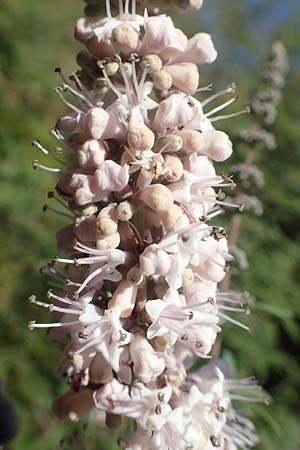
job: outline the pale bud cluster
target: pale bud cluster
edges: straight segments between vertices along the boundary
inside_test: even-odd
[[[67,153],[73,161],[68,165],[58,156],[51,156],[63,169],[45,166],[36,161],[34,167],[61,173],[56,188],[59,198],[52,193],[48,196],[69,210],[65,215],[73,222],[58,233],[59,248],[73,252],[70,258],[56,257],[43,271],[52,276],[60,287],[59,294],[49,291],[47,304],[31,296],[30,302],[49,309],[56,321],[45,325],[30,321],[29,328],[51,328],[50,337],[65,341],[65,359],[59,371],[69,378],[71,391],[55,400],[54,409],[59,418],[77,420],[94,406],[105,413],[108,425],[112,417],[125,416],[136,421],[136,430],[130,441],[123,446],[128,450],[196,450],[250,448],[256,441],[253,425],[235,412],[232,401],[248,399],[232,391],[251,388],[253,380],[226,380],[218,365],[188,373],[198,357],[208,359],[225,320],[248,330],[247,326],[232,317],[233,313],[246,313],[245,295],[234,292],[219,292],[218,285],[226,275],[231,259],[224,230],[210,223],[227,206],[222,189],[235,187],[230,176],[216,174],[214,163],[226,160],[232,154],[232,143],[225,133],[215,129],[213,123],[248,111],[225,115],[217,114],[235,101],[235,97],[207,111],[206,106],[220,97],[236,92],[233,85],[200,101],[192,95],[198,92],[204,95],[211,87],[199,88],[198,64],[214,62],[217,54],[209,34],[199,33],[189,39],[166,15],[150,16],[137,14],[135,1],[120,2],[119,14],[113,18],[110,2],[106,1],[106,18],[101,20],[81,19],[76,23],[75,36],[87,48],[77,56],[82,70],[71,77],[72,84],[59,72],[63,82],[56,92],[69,109],[51,132],[59,142],[56,153]],[[52,155],[36,140],[35,145],[45,154]]]

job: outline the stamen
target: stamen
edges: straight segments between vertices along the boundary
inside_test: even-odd
[[[41,169],[50,172],[57,173],[61,172],[61,169],[57,168],[54,168],[50,167],[40,164],[41,163],[37,160],[33,160],[35,161],[32,161],[32,166],[34,170],[39,169]]]
[[[143,72],[140,80],[138,93],[139,103],[143,100],[143,91],[144,83],[145,83],[148,72],[148,69],[145,67],[143,70]]]
[[[63,308],[53,305],[55,304],[50,304],[39,301],[33,296],[32,296],[30,297],[29,298],[29,302],[31,303],[49,310],[49,312],[54,312],[52,311],[59,312],[65,314],[74,314],[78,315],[82,314],[82,311],[73,309]]]
[[[74,216],[71,215],[58,210],[57,209],[50,206],[46,204],[43,207],[43,212],[51,211],[52,212],[58,215],[69,219],[73,221],[74,220]]]
[[[50,290],[48,290],[47,296],[49,300],[51,299],[55,299],[55,300],[65,304],[72,305],[72,307],[78,307],[80,310],[82,305],[77,302],[75,302],[65,297],[64,298],[56,295]]]
[[[132,69],[132,76],[135,89],[137,96],[139,92],[139,86],[137,78],[136,66],[136,62],[138,62],[138,56],[137,54],[133,54],[131,55]]]
[[[137,104],[136,98],[132,84],[128,72],[124,66],[124,65],[119,55],[115,55],[115,59],[116,57],[119,64],[121,73],[125,84],[127,96],[130,104],[134,106],[138,105]]]
[[[67,164],[59,158],[58,158],[50,153],[46,148],[42,146],[42,145],[38,140],[34,140],[32,143],[32,145],[39,149],[42,153],[46,155],[50,158],[59,163],[65,166],[67,166]]]
[[[126,0],[125,3],[125,15],[129,15],[130,14],[129,10],[129,6],[130,0]]]
[[[239,395],[230,395],[230,398],[233,400],[244,401],[254,403],[260,403],[269,404],[269,400],[265,397],[260,398],[256,398]]]
[[[80,322],[79,321],[75,321],[66,323],[50,323],[46,324],[36,323],[36,321],[30,321],[28,324],[28,328],[31,330],[33,330],[37,328],[52,328],[67,327],[80,324]]]
[[[68,91],[74,95],[74,96],[79,98],[86,103],[89,107],[93,107],[95,106],[94,103],[93,103],[83,95],[81,94],[70,86],[69,84],[65,83],[62,85],[62,89]]]
[[[114,86],[109,77],[107,74],[105,67],[105,61],[98,67],[100,67],[102,71],[106,82],[108,86],[116,95],[124,107],[125,106],[127,109],[127,105],[123,98],[123,97],[120,91]]]
[[[67,205],[61,200],[54,195],[54,191],[53,193],[52,191],[48,193],[48,197],[49,199],[53,199],[59,204],[69,211],[73,216],[78,217],[80,216]]]
[[[229,106],[237,100],[237,97],[235,97],[231,99],[215,108],[206,114],[205,114],[208,119],[211,115],[212,115],[224,109]]]
[[[90,281],[102,273],[104,270],[109,268],[109,266],[107,264],[97,269],[90,274],[84,281],[76,292],[77,295],[81,293],[89,283]]]
[[[240,322],[236,320],[231,318],[231,317],[227,315],[222,313],[218,313],[218,316],[232,323],[249,332],[251,331],[251,328]]]
[[[202,107],[206,106],[209,103],[223,95],[230,93],[235,93],[236,91],[236,87],[235,83],[231,83],[226,89],[220,91],[201,102]],[[211,84],[210,86],[212,86]]]
[[[250,107],[246,107],[245,109],[239,112],[231,114],[219,116],[210,119],[211,122],[215,122],[217,121],[224,120],[236,117],[242,115],[246,114],[250,114],[251,112],[251,111]]]
[[[247,312],[247,308],[236,308],[223,305],[218,305],[218,309],[220,309],[226,311],[242,313],[246,313]]]
[[[135,16],[136,14],[136,0],[132,0],[132,16]]]
[[[60,98],[64,104],[70,108],[72,110],[78,114],[83,114],[83,111],[78,108],[68,101],[67,101],[63,95],[61,86],[57,88],[54,89],[54,90]]]
[[[72,72],[72,76],[74,79],[76,83],[80,90],[84,93],[86,98],[89,99],[92,104],[93,104],[93,100],[89,92],[86,88],[82,83],[81,81],[75,72]]]
[[[201,92],[211,91],[212,89],[213,83],[210,83],[210,84],[204,87],[200,88],[199,88],[193,93],[195,94]],[[203,102],[201,102],[201,103],[203,107]]]
[[[110,0],[106,0],[106,14],[109,19],[112,19],[111,9]]]
[[[119,0],[119,13],[120,15],[124,15],[123,2],[123,0]]]
[[[55,137],[59,142],[63,143],[66,147],[72,151],[72,149],[65,138],[60,132],[57,128],[51,128],[49,131],[51,135]]]

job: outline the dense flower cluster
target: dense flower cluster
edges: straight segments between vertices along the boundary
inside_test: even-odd
[[[29,328],[50,328],[50,336],[65,343],[65,359],[59,370],[69,378],[71,390],[55,401],[54,408],[58,417],[76,420],[94,406],[109,416],[126,416],[136,421],[136,431],[124,448],[128,450],[207,450],[217,447],[225,450],[246,449],[257,443],[253,425],[235,411],[232,401],[248,399],[238,391],[255,386],[253,379],[237,380],[227,379],[219,364],[210,363],[196,372],[189,372],[197,358],[208,358],[223,323],[227,320],[248,330],[247,326],[234,319],[230,314],[247,312],[244,294],[218,291],[218,284],[224,277],[231,259],[224,230],[211,222],[227,206],[222,189],[234,187],[231,177],[217,174],[213,163],[226,160],[232,154],[232,144],[228,136],[214,127],[216,121],[239,114],[217,115],[236,98],[209,109],[208,105],[223,95],[234,93],[235,85],[212,95],[206,95],[211,87],[199,88],[198,65],[215,61],[217,54],[209,34],[199,33],[190,39],[166,16],[137,15],[135,2],[120,2],[119,14],[113,18],[108,0],[106,16],[102,21],[89,18],[79,19],[74,36],[87,47],[77,58],[83,70],[73,75],[71,84],[58,69],[63,84],[55,90],[70,111],[59,119],[52,133],[60,143],[55,153],[68,153],[73,160],[69,165],[56,154],[51,156],[64,168],[52,168],[34,161],[34,167],[59,172],[61,176],[56,187],[59,198],[53,192],[48,195],[67,209],[72,223],[57,233],[61,251],[72,251],[72,258],[57,257],[44,269],[60,286],[60,293],[48,292],[49,302],[45,303],[32,296],[30,302],[50,310],[56,321],[45,325],[31,321]],[[44,154],[52,155],[36,140],[35,144]],[[198,92],[207,98],[199,100],[192,96]]]

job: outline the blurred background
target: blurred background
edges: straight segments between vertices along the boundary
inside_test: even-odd
[[[280,40],[287,49],[290,66],[275,119],[264,124],[264,128],[275,136],[277,144],[271,151],[255,143],[255,163],[264,174],[265,187],[255,191],[255,196],[262,205],[265,213],[257,215],[246,211],[239,226],[238,246],[243,270],[234,270],[231,287],[249,291],[253,295],[252,314],[248,321],[253,330],[251,334],[230,325],[224,326],[223,355],[232,365],[236,376],[255,374],[273,398],[271,406],[252,405],[249,416],[256,422],[261,439],[260,450],[295,450],[300,448],[300,327],[300,103],[299,99],[300,55],[300,5],[298,0],[205,0],[200,13],[175,15],[175,22],[190,35],[200,30],[212,33],[220,57],[214,65],[201,67],[201,85],[214,84],[214,89],[222,89],[233,81],[237,84],[241,108],[250,103],[266,83],[264,69],[274,41]],[[52,89],[58,82],[53,69],[60,65],[66,73],[76,70],[75,55],[80,46],[72,39],[74,21],[83,14],[83,2],[79,0],[29,0],[1,0],[0,29],[0,142],[1,162],[0,179],[1,255],[0,310],[0,378],[4,381],[5,392],[16,408],[18,419],[18,435],[8,448],[27,450],[52,450],[60,448],[60,440],[75,428],[59,424],[51,414],[51,400],[66,388],[53,377],[54,367],[60,358],[59,348],[48,342],[45,332],[29,332],[26,326],[28,320],[41,316],[45,321],[45,315],[28,305],[27,298],[33,292],[41,297],[45,294],[48,280],[39,274],[39,268],[56,253],[55,231],[66,222],[41,210],[47,199],[47,192],[53,188],[56,177],[32,170],[31,161],[37,156],[30,143],[37,137],[47,146],[54,144],[48,132],[64,109]],[[239,132],[257,125],[252,117],[245,116],[222,123],[221,127],[233,135],[236,143],[234,156],[230,164],[239,164],[246,159],[251,146],[240,140]],[[69,448],[91,450],[96,447],[94,438],[86,447],[76,438]],[[104,438],[96,449],[116,449],[113,439]],[[232,225],[234,217],[229,214],[228,225]],[[0,414],[5,409],[0,400]]]

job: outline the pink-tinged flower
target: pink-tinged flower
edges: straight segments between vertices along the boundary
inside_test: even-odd
[[[128,166],[121,166],[111,160],[107,160],[95,171],[94,175],[74,174],[71,181],[71,186],[74,191],[74,199],[77,204],[81,206],[93,202],[97,202],[106,199],[111,192],[118,192],[125,188],[129,180]]]
[[[195,375],[191,375],[189,383],[190,387],[189,399],[188,400],[194,424],[200,425],[204,434],[213,447],[230,448],[238,448],[239,446],[252,447],[259,442],[255,433],[255,428],[252,422],[236,413],[232,401],[238,400],[262,402],[266,399],[261,396],[253,393],[253,388],[257,387],[257,382],[252,378],[240,380],[226,380],[221,370],[215,365],[213,373],[208,377],[205,371],[205,365],[203,371],[199,370]],[[252,398],[241,394],[237,394],[233,391],[245,391],[249,393],[252,391]],[[231,417],[237,417],[237,422],[233,421]],[[213,363],[211,367],[213,370]]]
[[[219,329],[216,325],[219,319],[215,314],[203,312],[203,306],[207,306],[207,302],[189,306],[182,305],[182,300],[179,295],[177,290],[173,289],[169,289],[163,299],[149,300],[146,304],[146,310],[153,323],[148,327],[147,335],[148,339],[152,339],[157,336],[163,336],[172,346],[179,338],[183,344],[188,346],[198,353],[207,354],[207,348],[211,349],[212,336],[214,336],[214,340]],[[208,345],[205,344],[208,339]],[[201,351],[199,345],[201,342]]]
[[[159,105],[153,121],[153,128],[159,133],[165,132],[168,129],[175,129],[179,127],[184,126],[188,124],[193,120],[194,114],[193,110],[189,104],[189,102],[185,95],[181,94],[172,94],[166,99],[162,101]]]
[[[158,55],[163,59],[168,59],[174,55],[185,50],[185,46],[182,39],[181,34],[174,26],[172,19],[166,15],[162,15],[150,17],[145,16],[144,29],[145,32],[142,43],[142,46],[139,51],[143,54],[154,54]]]
[[[188,40],[187,46],[183,52],[176,54],[171,60],[171,64],[175,63],[186,62],[197,64],[212,63],[216,60],[217,56],[217,52],[213,44],[212,39],[210,35],[206,33],[198,33]]]
[[[138,424],[146,429],[149,417],[157,415],[157,411],[164,406],[167,406],[173,390],[167,386],[160,389],[149,389],[142,384],[137,383],[130,388],[121,384],[114,378],[110,383],[108,383],[94,394],[94,398],[96,406],[99,410],[136,419]]]
[[[105,311],[103,315],[97,320],[94,319],[90,324],[83,329],[82,336],[79,340],[76,337],[69,348],[69,353],[72,358],[82,354],[88,350],[88,354],[93,357],[94,357],[98,351],[117,374],[120,369],[120,360],[124,346],[128,345],[131,340],[131,334],[126,331],[123,327],[120,320],[120,308],[116,306]]]
[[[133,367],[134,372],[137,378],[141,381],[146,384],[153,382],[161,375],[165,368],[165,363],[163,358],[159,356],[145,337],[136,333],[130,345],[130,352],[134,366]]]
[[[83,167],[97,168],[101,166],[105,159],[107,153],[107,149],[103,141],[101,141],[94,139],[89,139],[82,144],[77,152],[77,160],[80,166]]]
[[[215,161],[220,162],[224,161],[230,157],[232,153],[232,143],[229,138],[227,134],[221,131],[208,131],[203,134],[203,145],[200,151],[200,154],[204,155],[211,159]]]
[[[152,244],[146,248],[140,257],[140,266],[143,274],[147,277],[156,275],[157,276],[166,276],[170,270],[172,262],[171,257],[168,253],[163,250],[156,244]]]
[[[89,136],[94,139],[100,140],[99,139],[103,140],[113,138],[117,139],[126,136],[124,126],[104,109],[97,107],[92,107],[87,113],[82,115],[80,119],[80,125],[83,131]]]

